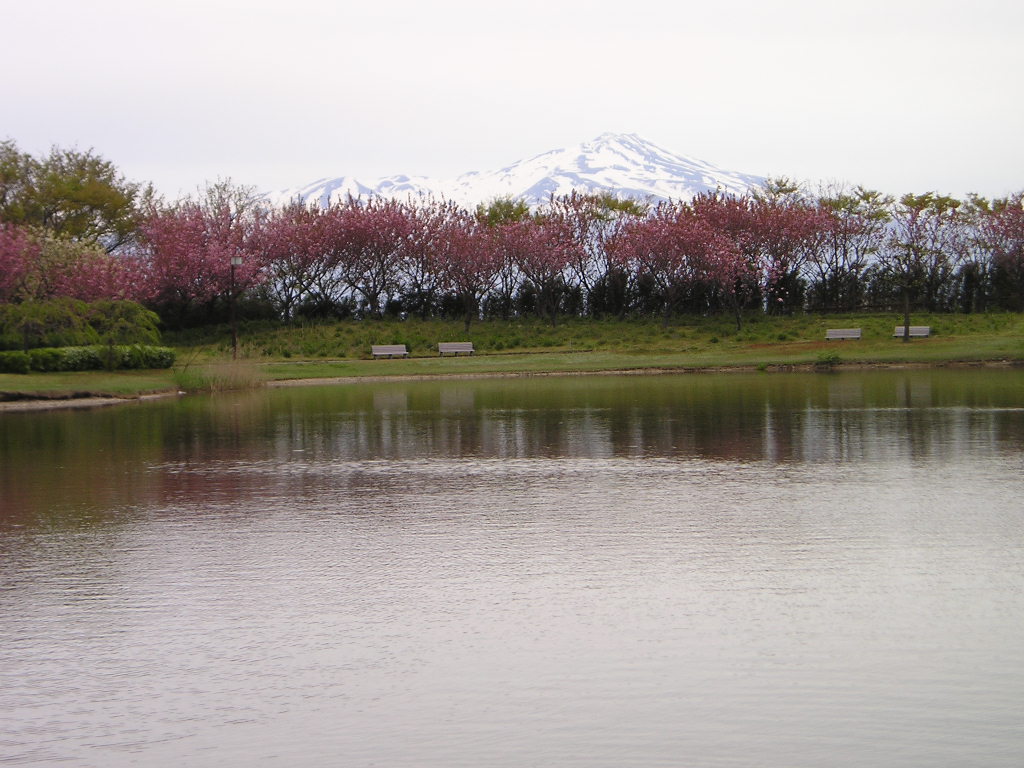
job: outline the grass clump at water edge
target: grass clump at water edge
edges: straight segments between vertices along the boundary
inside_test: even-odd
[[[179,391],[192,393],[201,392],[217,392],[256,389],[264,385],[267,377],[257,364],[249,361],[227,360],[229,361],[216,361],[200,365],[188,364],[173,370],[173,379]]]

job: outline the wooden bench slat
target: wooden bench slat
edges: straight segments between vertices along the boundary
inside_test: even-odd
[[[474,354],[473,342],[442,342],[438,344],[439,355],[443,356],[444,354],[448,353],[456,355],[461,354]]]
[[[909,337],[926,337],[930,336],[930,326],[909,326]],[[895,327],[893,337],[904,337],[904,326],[900,325]]]
[[[398,356],[407,357],[410,355],[405,344],[400,345],[372,345],[371,348],[373,358],[382,357],[387,357],[389,358]]]
[[[826,340],[837,340],[858,339],[862,339],[862,330],[859,328],[849,328],[847,329],[830,329],[826,330]]]

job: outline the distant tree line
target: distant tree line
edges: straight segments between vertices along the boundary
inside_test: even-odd
[[[569,316],[613,317],[729,313],[740,324],[745,314],[874,310],[947,312],[1024,311],[1024,192],[991,201],[972,194],[963,201],[932,192],[894,197],[861,187],[825,189],[812,193],[782,178],[744,196],[716,193],[651,205],[610,195],[571,194],[552,198],[537,210],[513,199],[497,199],[471,210],[442,199],[348,199],[325,208],[296,201],[279,209],[267,206],[253,190],[222,181],[180,201],[162,201],[147,187],[126,181],[111,164],[91,152],[54,150],[44,158],[31,158],[9,141],[0,143],[0,303],[22,303],[64,297],[86,300],[123,299],[136,301],[157,312],[166,326],[177,327],[223,321],[230,306],[244,315],[281,318],[460,317],[467,327],[477,318],[539,315],[552,323]]]

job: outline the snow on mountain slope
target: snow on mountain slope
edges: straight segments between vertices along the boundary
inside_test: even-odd
[[[709,163],[669,152],[633,134],[605,134],[573,148],[552,150],[492,172],[471,172],[446,180],[400,175],[361,181],[348,176],[321,179],[301,187],[285,190],[267,197],[279,204],[298,198],[325,206],[336,200],[377,195],[401,198],[423,196],[448,199],[470,207],[500,197],[521,198],[533,207],[546,202],[552,194],[559,195],[575,190],[582,192],[609,192],[619,197],[652,200],[675,199],[688,200],[700,192],[719,190],[739,194],[764,183],[764,177],[727,171]]]

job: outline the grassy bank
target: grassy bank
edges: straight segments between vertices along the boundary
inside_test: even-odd
[[[890,353],[893,344],[892,333],[900,318],[892,313],[817,316],[767,317],[758,314],[745,319],[739,331],[731,317],[678,317],[666,328],[658,320],[594,320],[568,319],[555,326],[533,319],[476,322],[466,334],[461,322],[406,320],[354,321],[286,326],[263,324],[243,325],[240,329],[239,354],[244,359],[268,362],[335,359],[355,360],[369,359],[372,344],[406,344],[413,357],[436,357],[438,341],[472,341],[479,354],[594,352],[633,354],[686,354],[752,352],[770,347],[791,355],[805,345],[823,345],[826,328],[861,327],[865,338],[857,343],[859,352]],[[933,327],[933,341],[952,339],[1008,339],[1024,337],[1024,316],[1004,313],[971,315],[914,315],[913,324]],[[165,342],[200,358],[222,358],[230,353],[230,330],[224,327],[213,327],[185,333],[165,335]]]
[[[230,332],[224,326],[165,336],[164,342],[177,349],[178,362],[172,371],[0,375],[0,393],[59,397],[84,392],[121,396],[160,391],[238,389],[286,379],[412,375],[419,376],[749,367],[767,370],[796,365],[827,367],[849,364],[943,363],[1024,360],[1024,314],[914,315],[914,325],[931,325],[933,337],[904,343],[892,335],[899,318],[893,314],[851,315],[775,317],[756,316],[745,320],[740,330],[730,318],[679,318],[667,327],[650,320],[568,320],[555,327],[535,320],[481,322],[465,334],[461,323],[440,321],[354,321],[290,326],[250,325],[240,327],[239,362],[230,361]],[[409,359],[372,360],[371,344],[406,344],[413,356]],[[473,341],[476,356],[437,358],[438,341]],[[859,341],[825,342],[826,328],[862,327],[864,337]]]
[[[96,395],[112,397],[136,397],[140,395],[171,391],[175,388],[173,371],[159,370],[160,371],[77,372],[14,374],[0,374],[0,402],[25,396],[44,398],[64,399]]]

